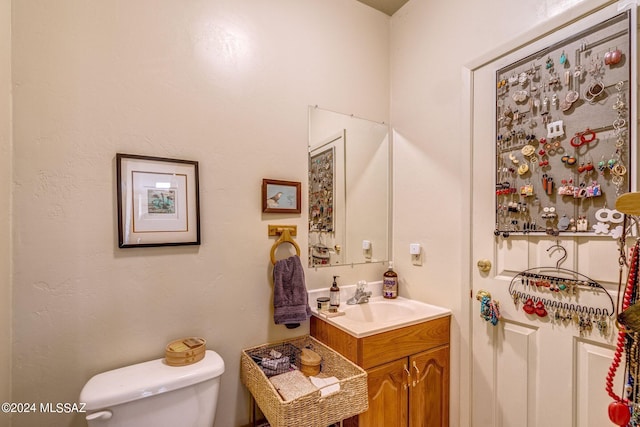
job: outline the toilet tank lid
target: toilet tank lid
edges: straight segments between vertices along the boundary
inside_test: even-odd
[[[90,410],[101,409],[167,392],[196,384],[220,376],[224,371],[224,361],[217,353],[211,350],[207,350],[203,359],[196,363],[189,365],[176,367],[167,365],[163,359],[158,359],[129,366],[97,374],[88,381],[80,393],[80,402],[86,404],[85,409]]]

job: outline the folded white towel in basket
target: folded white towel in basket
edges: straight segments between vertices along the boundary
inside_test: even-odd
[[[310,376],[309,379],[321,392],[321,397],[324,397],[328,395],[340,391],[340,384],[338,379],[334,376],[321,378],[319,377]]]
[[[286,373],[277,375],[269,378],[270,381],[285,401],[292,400],[317,390],[317,389],[307,378],[307,377],[298,370],[294,370]]]

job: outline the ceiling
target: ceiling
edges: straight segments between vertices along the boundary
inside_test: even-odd
[[[390,16],[392,15],[405,4],[409,0],[357,0],[380,11]]]

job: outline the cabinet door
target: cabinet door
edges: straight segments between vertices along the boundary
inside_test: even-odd
[[[406,369],[408,369],[408,358],[403,359],[387,363],[367,370],[368,380],[369,409],[359,416],[359,427],[407,427],[408,399],[408,377]]]
[[[409,427],[449,427],[449,346],[445,346],[423,352],[410,357],[411,381],[409,408],[410,408]]]

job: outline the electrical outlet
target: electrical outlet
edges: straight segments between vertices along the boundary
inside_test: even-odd
[[[422,249],[420,244],[418,243],[412,243],[414,244],[410,244],[410,250],[411,260],[413,265],[422,265]]]
[[[363,240],[362,243],[362,247],[363,253],[365,260],[371,260],[372,254],[372,245],[371,241],[367,240]]]

